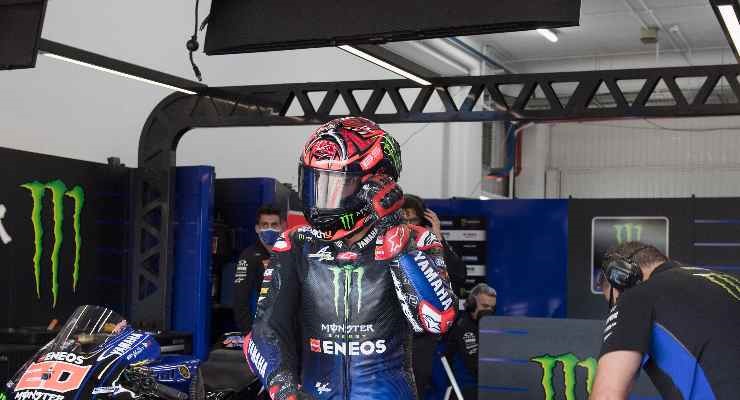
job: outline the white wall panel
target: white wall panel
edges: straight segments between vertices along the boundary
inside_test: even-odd
[[[638,120],[618,120],[555,124],[551,126],[548,167],[553,173],[549,174],[543,191],[549,196],[557,196],[552,187],[559,186],[559,196],[564,197],[596,198],[601,197],[627,197],[740,196],[740,117],[711,118]],[[528,158],[534,155],[524,153],[524,166],[528,165]],[[660,129],[657,125],[671,129]]]
[[[705,168],[689,170],[671,170],[660,168],[616,168],[612,169],[574,170],[563,171],[561,177],[561,197],[589,198],[688,197],[695,195],[699,197],[731,197],[740,195],[740,169],[709,169]]]
[[[729,117],[725,118],[708,118],[657,120],[652,122],[668,127],[682,129],[691,129],[695,131],[671,131],[659,129],[645,121],[612,121],[558,124],[552,127],[552,134],[550,163],[551,167],[563,169],[647,166],[702,166],[706,167],[721,166],[740,166],[740,117]],[[736,129],[716,131],[700,131],[707,128],[730,127]]]

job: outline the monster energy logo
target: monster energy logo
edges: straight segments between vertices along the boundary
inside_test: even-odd
[[[729,295],[736,299],[740,301],[740,279],[728,274],[724,274],[720,273],[711,272],[709,273],[695,273],[694,275],[704,278],[719,286],[729,293]]]
[[[351,229],[354,225],[355,220],[354,215],[353,213],[345,213],[347,214],[343,214],[340,218],[340,221],[344,229],[347,230]]]
[[[576,386],[576,367],[586,368],[587,374],[586,390],[590,394],[595,376],[597,364],[597,362],[594,358],[590,357],[584,360],[580,360],[572,353],[567,353],[556,356],[552,356],[547,354],[529,359],[539,364],[543,371],[542,383],[545,393],[545,400],[555,400],[555,389],[553,381],[553,374],[555,367],[559,362],[562,366],[565,384],[565,400],[576,400],[575,390]]]
[[[80,233],[81,221],[81,214],[84,204],[84,190],[78,185],[69,190],[63,182],[59,179],[44,184],[37,181],[26,183],[20,186],[29,190],[33,201],[31,219],[34,230],[35,253],[33,258],[35,282],[37,297],[40,298],[41,261],[44,231],[41,219],[44,197],[47,189],[52,192],[53,213],[54,227],[53,225],[54,239],[50,260],[52,267],[52,283],[53,307],[56,307],[59,291],[59,255],[63,242],[64,196],[72,198],[74,202],[73,225],[74,233],[75,253],[73,273],[73,291],[76,291],[79,275],[79,263],[82,238]]]
[[[384,136],[382,142],[384,154],[388,156],[391,162],[397,171],[400,172],[402,168],[402,165],[400,155],[400,148],[398,144],[395,139],[389,136]]]
[[[621,245],[623,242],[640,241],[641,239],[642,229],[643,231],[642,225],[638,224],[626,223],[628,224],[619,224],[612,226],[615,230],[617,242]]]
[[[345,317],[349,315],[349,297],[351,290],[352,275],[354,272],[357,276],[358,290],[357,313],[361,312],[362,300],[362,280],[364,273],[364,268],[360,267],[355,267],[351,265],[348,265],[343,267],[332,267],[328,268],[333,272],[334,302],[336,315],[339,316],[340,279],[343,275],[344,279],[344,293],[343,297],[344,307],[344,313]]]

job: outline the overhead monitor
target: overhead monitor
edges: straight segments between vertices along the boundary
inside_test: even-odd
[[[35,66],[38,49],[38,45],[42,29],[47,0],[0,0],[0,70],[24,68],[31,68]]]
[[[527,30],[539,28],[553,28],[579,25],[580,0],[469,0],[462,2],[443,0],[386,0],[358,1],[316,0],[305,2],[293,2],[269,0],[220,0],[212,2],[210,19],[205,46],[206,54],[213,55],[345,45],[374,44],[397,41]]]

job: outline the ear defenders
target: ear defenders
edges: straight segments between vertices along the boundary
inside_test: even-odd
[[[650,248],[650,246],[643,246],[634,251],[629,256],[615,255],[608,256],[607,260],[603,268],[603,272],[605,277],[612,287],[620,292],[634,286],[643,280],[643,275],[639,265],[635,262],[634,257],[643,250]]]

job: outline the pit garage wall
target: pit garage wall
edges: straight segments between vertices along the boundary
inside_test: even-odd
[[[506,201],[454,200],[429,200],[425,204],[443,217],[473,217],[482,218],[486,221],[487,251],[487,282],[498,291],[497,315],[566,318],[568,222],[568,200],[524,200]]]
[[[129,169],[124,167],[115,168],[105,165],[9,149],[0,148],[0,202],[7,209],[1,222],[8,236],[0,244],[0,297],[0,327],[45,326],[54,318],[64,321],[78,305],[96,304],[110,307],[125,314],[126,294],[126,269],[129,213],[128,208]],[[33,222],[34,201],[30,189],[21,185],[32,187],[36,184],[54,186],[58,194],[56,206],[52,189],[37,189],[45,195],[37,204],[41,219]],[[39,255],[38,267],[39,283],[37,292],[34,262],[35,253]],[[76,287],[74,282],[75,260],[77,250],[79,271]],[[59,262],[55,279],[52,260]],[[72,197],[74,188],[79,188],[74,196],[85,202],[78,202]],[[79,236],[76,241],[75,228],[79,222]],[[37,244],[35,233],[44,233]],[[78,203],[79,221],[74,217]],[[55,305],[54,285],[58,288]],[[55,241],[58,245],[58,254],[54,253]]]
[[[668,250],[670,258],[690,265],[707,268],[721,272],[740,274],[740,198],[675,198],[671,199],[569,199],[568,265],[567,280],[568,293],[567,300],[569,318],[603,318],[607,310],[606,302],[602,296],[591,292],[591,262],[592,218],[597,217],[666,217],[669,223]],[[613,240],[615,244],[618,239],[615,234]]]
[[[587,121],[578,123],[540,124],[526,130],[523,139],[523,169],[517,180],[517,198],[650,198],[699,196],[704,197],[740,197],[740,117],[716,117],[711,118]],[[662,129],[657,126],[673,129]]]

